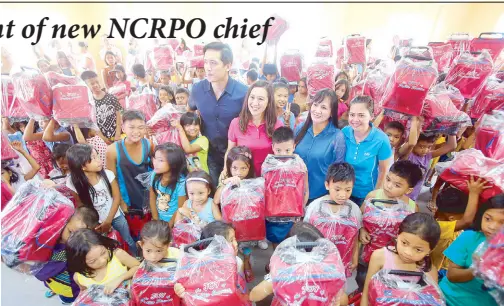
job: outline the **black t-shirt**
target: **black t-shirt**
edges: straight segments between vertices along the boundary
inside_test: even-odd
[[[122,107],[119,103],[116,97],[108,93],[106,93],[104,97],[99,100],[95,99],[96,114],[97,124],[99,128],[105,137],[110,138],[115,136],[116,129],[117,125],[116,122],[117,118],[116,113],[118,111],[122,111]]]

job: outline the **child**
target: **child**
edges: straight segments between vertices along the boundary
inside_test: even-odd
[[[106,89],[108,90],[111,87],[115,85],[113,84],[117,81],[116,76],[113,72],[117,63],[116,55],[112,52],[111,51],[107,51],[104,57],[104,61],[106,66],[102,71],[102,79]]]
[[[74,273],[73,279],[83,291],[92,285],[104,285],[104,294],[110,294],[116,289],[132,278],[140,263],[133,257],[123,250],[118,248],[118,242],[89,229],[80,229],[71,234],[67,242],[66,248],[69,272]]]
[[[348,81],[343,79],[342,80],[338,80],[335,84],[335,91],[338,98],[338,118],[342,120],[348,120],[348,107],[346,103],[345,103],[348,99],[349,98],[350,86]]]
[[[448,305],[455,305],[459,306],[472,305],[496,306],[498,305],[485,287],[482,280],[475,278],[471,267],[473,259],[473,253],[479,245],[492,237],[504,224],[504,194],[499,194],[481,205],[477,212],[473,226],[473,230],[466,230],[442,253],[450,260],[447,275],[440,283],[440,287],[446,299]]]
[[[440,240],[436,247],[432,253],[432,258],[433,264],[439,271],[439,275],[440,279],[445,276],[448,268],[448,262],[443,254],[447,247],[455,240],[462,230],[467,229],[473,222],[478,206],[479,196],[483,190],[489,188],[489,186],[485,186],[486,182],[482,179],[475,180],[472,178],[467,182],[469,191],[469,197],[463,192],[451,186],[443,190],[436,198],[437,209],[435,216],[441,228],[441,235]]]
[[[201,119],[197,114],[190,112],[183,114],[180,120],[172,120],[171,124],[178,130],[180,137],[182,147],[187,156],[193,168],[202,170],[209,173],[207,162],[208,158],[209,142],[207,137],[200,135],[201,123]],[[199,168],[194,161],[197,156],[199,163]]]
[[[203,171],[196,171],[189,173],[186,179],[186,187],[188,199],[181,208],[178,209],[175,219],[175,224],[185,218],[191,219],[195,224],[199,224],[201,227],[216,220],[221,220],[222,216],[218,205],[216,205],[210,196],[214,193],[213,186],[209,174]]]
[[[24,150],[21,142],[17,141],[10,142],[10,144],[10,146],[18,152],[27,160],[31,169],[24,174],[20,164],[16,161],[9,162],[7,161],[2,161],[2,168],[1,172],[3,181],[11,191],[15,191],[21,185],[25,182],[35,177],[40,168],[40,167],[36,161],[29,153]],[[4,145],[9,145],[7,144],[1,144]]]
[[[175,95],[176,105],[181,106],[186,106],[188,105],[189,97],[190,95],[188,90],[184,88],[178,88],[175,93]]]
[[[298,83],[298,90],[294,96],[294,102],[292,103],[298,104],[300,107],[300,113],[302,113],[308,110],[308,101],[309,101],[308,97],[307,84],[307,80],[306,78],[302,78]]]
[[[119,207],[120,203],[120,193],[116,178],[112,171],[103,169],[103,165],[96,150],[91,146],[87,144],[78,144],[71,147],[67,152],[68,166],[70,170],[70,178],[65,185],[76,194],[74,196],[77,202],[89,207],[94,207],[98,213],[100,225],[95,229],[101,233],[108,233],[112,227],[118,231],[127,243],[132,254],[136,256],[136,246],[130,234],[128,224],[122,212]]]
[[[154,170],[151,177],[150,200],[150,206],[153,220],[162,220],[168,222],[172,228],[175,220],[174,216],[178,208],[182,207],[184,203],[187,199],[185,187],[185,181],[188,173],[185,155],[181,148],[175,144],[171,143],[161,144],[155,147],[153,160]]]
[[[405,131],[405,128],[403,124],[397,121],[391,121],[385,125],[384,131],[387,135],[389,139],[392,148],[393,156],[393,161],[396,161],[400,155],[398,151],[402,148],[401,144],[403,140],[403,136]],[[417,139],[415,139],[410,131],[410,139],[413,138],[415,143]]]
[[[125,98],[128,97],[131,92],[131,85],[130,81],[127,80],[127,76],[124,67],[121,65],[117,64],[114,68],[113,70],[109,71],[109,74],[115,74],[115,81],[113,85],[114,87],[117,86],[124,84],[126,88],[126,92],[120,94],[116,96],[121,106],[125,106]]]
[[[31,118],[27,125],[25,128],[23,138],[26,142],[39,140],[43,140],[45,144],[50,151],[52,151],[55,144],[58,143],[64,143],[73,144],[73,139],[68,131],[64,128],[60,126],[56,121],[52,120],[42,120],[38,122],[40,128],[35,133],[35,120]],[[50,131],[45,132],[50,128]]]
[[[437,269],[433,269],[430,254],[438,242],[440,237],[440,227],[433,217],[425,213],[413,213],[404,219],[399,228],[399,232],[395,247],[387,247],[374,251],[371,257],[367,275],[360,305],[365,306],[369,305],[368,295],[369,291],[369,283],[373,275],[382,269],[393,270],[402,270],[420,272],[426,272],[435,283],[437,283]]]
[[[44,282],[45,286],[49,288],[45,295],[48,299],[56,294],[58,295],[63,304],[70,304],[75,300],[79,293],[80,289],[73,279],[73,273],[69,272],[67,266],[67,257],[65,251],[65,245],[68,240],[71,233],[79,229],[93,228],[94,224],[98,223],[98,215],[95,209],[87,207],[78,207],[62,231],[58,244],[54,247],[50,261],[44,265],[40,271],[39,270],[35,276],[37,279]]]
[[[295,123],[295,119],[294,114],[290,112],[290,103],[288,103],[288,99],[289,91],[288,85],[283,83],[277,82],[273,84],[274,90],[274,94],[276,113],[279,120],[287,127],[294,129]]]
[[[175,96],[172,89],[168,86],[163,86],[159,88],[159,92],[158,96],[159,104],[160,108],[170,103],[176,105]]]
[[[319,239],[324,237],[322,234],[317,228],[310,224],[305,222],[296,222],[292,227],[289,233],[288,232],[288,237],[296,236],[298,240],[302,243],[311,242],[315,242]],[[250,301],[254,302],[258,302],[263,300],[270,295],[274,293],[273,290],[273,286],[270,275],[266,274],[263,281],[253,288],[250,292],[249,297]],[[330,304],[333,305],[348,305],[348,299],[347,295],[343,293],[336,304]]]
[[[288,102],[291,103],[294,101],[294,96],[297,91],[297,82],[290,82],[288,83],[289,87],[289,93]]]
[[[91,145],[98,154],[101,160],[104,167],[106,167],[106,157],[107,145],[103,139],[98,136],[96,130],[92,129],[87,129],[81,130],[77,124],[74,125],[74,130],[76,137],[77,142],[81,144],[87,144]]]
[[[50,179],[54,181],[57,185],[66,183],[66,178],[70,173],[69,167],[66,154],[71,146],[67,144],[56,144],[52,153],[52,160],[54,168],[49,174]]]
[[[180,251],[176,248],[169,247],[172,238],[170,226],[167,222],[160,220],[151,220],[145,224],[140,233],[140,240],[138,243],[142,250],[143,259],[152,264],[157,264],[162,258],[177,259],[180,257]]]
[[[334,163],[328,168],[325,184],[326,189],[329,191],[329,195],[324,196],[312,202],[308,208],[304,218],[304,222],[312,224],[324,234],[326,238],[333,242],[338,248],[344,265],[347,271],[347,276],[350,276],[357,267],[358,263],[358,243],[357,241],[359,230],[362,226],[362,215],[359,208],[350,198],[355,180],[355,172],[351,165],[347,163]],[[343,235],[343,232],[355,232],[350,236]],[[351,256],[344,255],[350,251]],[[330,225],[336,223],[338,226]]]
[[[114,141],[121,140],[121,117],[122,107],[116,97],[103,91],[99,82],[97,74],[92,71],[86,71],[81,74],[81,77],[91,91],[95,102],[97,124],[100,130],[99,135],[109,146]]]
[[[448,141],[444,145],[437,149],[433,151],[431,151],[436,139],[436,136],[428,136],[422,133],[419,137],[417,142],[415,146],[408,150],[402,159],[407,159],[416,164],[422,169],[423,174],[422,178],[415,186],[413,192],[410,193],[409,196],[412,200],[416,200],[421,190],[426,173],[429,168],[430,163],[431,159],[442,155],[446,154],[455,150],[457,144],[456,139],[456,135],[452,135],[448,136]]]
[[[253,84],[258,78],[258,71],[257,73],[256,69],[250,69],[246,74],[247,85],[249,86]]]

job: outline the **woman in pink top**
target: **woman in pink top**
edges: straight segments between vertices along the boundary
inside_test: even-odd
[[[246,146],[251,150],[256,176],[260,176],[262,164],[268,154],[272,153],[272,134],[276,128],[283,126],[280,120],[277,119],[273,94],[273,90],[270,84],[265,81],[258,81],[251,85],[248,91],[239,116],[231,121],[228,133],[228,146],[227,151],[236,146]]]

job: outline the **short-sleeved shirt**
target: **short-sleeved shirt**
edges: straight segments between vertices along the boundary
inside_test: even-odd
[[[457,221],[438,221],[441,230],[440,239],[438,243],[432,252],[431,257],[433,265],[438,269],[448,269],[449,262],[446,258],[443,253],[458,236],[462,232],[455,232],[455,229]]]
[[[466,306],[475,305],[496,306],[498,305],[488,291],[483,290],[483,281],[476,277],[467,282],[452,283],[446,276],[440,283],[440,287],[446,299],[448,305]],[[487,239],[482,232],[466,230],[444,251],[444,255],[453,263],[465,269],[471,268],[472,263],[472,256],[477,247]]]
[[[359,143],[356,142],[353,129],[349,126],[341,129],[345,137],[346,149],[345,161],[354,167],[356,179],[353,190],[352,196],[359,198],[365,198],[368,193],[375,189],[378,177],[379,162],[391,158],[392,154],[392,149],[387,135],[382,131],[370,124],[371,130],[367,137]]]
[[[408,160],[415,164],[419,166],[422,171],[423,177],[424,179],[430,166],[430,162],[432,158],[432,153],[429,153],[423,156],[419,156],[413,153],[409,153]],[[424,180],[422,178],[415,186],[413,192],[412,192],[408,195],[412,200],[416,200],[422,188]]]
[[[321,133],[315,136],[313,132],[313,126],[309,127],[305,135],[297,145],[295,151],[304,161],[308,169],[309,199],[316,199],[328,193],[324,184],[327,171],[330,165],[336,162],[344,162],[346,146],[344,137],[341,131],[330,122]],[[295,132],[296,138],[303,126],[299,125]]]
[[[267,155],[273,153],[272,148],[272,139],[267,134],[266,129],[266,125],[263,121],[259,126],[255,126],[252,122],[248,123],[245,133],[240,130],[239,121],[239,117],[234,119],[233,119],[230,125],[228,133],[228,140],[234,142],[238,146],[246,146],[251,150],[255,173],[257,177],[261,175],[261,167]],[[278,119],[274,128],[276,129],[284,125],[279,120]]]
[[[62,141],[52,142],[44,141],[44,142],[51,152],[53,151],[55,145],[58,144],[67,144],[72,145],[74,144],[74,140],[71,134],[65,128],[60,126],[57,130],[54,131],[54,134],[66,133],[70,136],[68,141]],[[38,132],[42,132],[41,128],[40,130],[39,128]]]
[[[9,134],[7,135],[8,137],[9,142],[19,141],[22,145],[24,150],[28,153],[30,153],[23,138],[23,133],[19,131],[14,132],[16,133]]]
[[[100,130],[106,138],[111,138],[115,136],[116,129],[117,125],[117,112],[122,110],[122,108],[118,101],[116,97],[108,93],[107,92],[101,100],[95,99],[96,114],[97,124]]]
[[[295,126],[296,121],[295,117],[293,113],[290,113],[289,126],[293,131]],[[280,120],[284,126],[285,124],[284,116],[283,115],[279,115],[281,116],[278,116],[278,120]]]
[[[195,154],[189,154],[188,157],[192,167],[198,168],[208,173],[209,173],[208,164],[207,159],[208,161],[208,157],[209,143],[208,138],[204,136],[200,136],[190,142],[191,144],[195,144],[201,146],[201,150]]]
[[[205,79],[193,85],[189,103],[190,108],[199,110],[202,120],[202,134],[207,137],[210,143],[209,154],[209,158],[223,165],[224,161],[224,156],[227,149],[228,139],[228,132],[231,121],[238,116],[241,110],[248,88],[247,86],[229,77],[228,82],[220,98],[217,100],[215,94],[209,81]]]
[[[325,203],[323,202],[331,200],[330,195],[326,195],[311,202],[306,211],[305,216],[303,221],[309,223],[311,216],[314,212],[318,211],[322,208],[323,211],[328,213],[332,215],[339,215],[346,212],[342,211],[337,213],[338,214],[333,213],[329,206],[332,204]],[[350,217],[356,220],[359,230],[362,226],[362,214],[359,206],[352,201],[348,199],[346,203],[351,206]],[[346,207],[341,208],[346,210]]]
[[[164,221],[169,222],[179,207],[178,206],[178,198],[182,196],[186,196],[185,185],[185,177],[180,177],[176,184],[175,188],[173,190],[167,186],[163,186],[159,181],[155,183],[155,173],[153,173],[151,179],[151,183],[152,187],[157,194],[157,198],[156,205],[158,209],[159,219]],[[169,201],[167,209],[160,208],[159,203],[160,193],[161,196],[166,195],[170,196],[170,201]]]

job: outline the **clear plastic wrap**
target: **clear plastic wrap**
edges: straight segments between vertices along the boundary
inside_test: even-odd
[[[322,202],[319,209],[311,214],[309,223],[315,226],[324,236],[328,240],[335,244],[341,257],[342,262],[345,268],[346,277],[350,277],[353,271],[350,268],[352,261],[354,247],[357,242],[359,231],[359,221],[351,215],[352,206],[346,203],[337,213],[333,213],[328,205],[338,205],[332,201],[327,201],[326,203]]]
[[[19,158],[19,156],[14,150],[11,146],[8,138],[2,131],[1,136],[1,160],[4,161],[4,160],[17,159]]]
[[[74,76],[69,76],[62,74],[57,73],[53,71],[50,71],[44,74],[47,79],[51,88],[59,84],[64,85],[77,85],[83,81],[78,77]]]
[[[344,56],[345,48],[342,46],[341,46],[337,49],[336,54],[336,68],[338,69],[342,69],[342,66],[344,62]]]
[[[180,246],[193,243],[200,239],[201,234],[202,230],[201,226],[193,222],[189,218],[185,218],[180,221],[174,224],[172,231],[172,236],[173,238],[171,243],[173,247],[180,247]]]
[[[478,38],[472,38],[470,45],[470,52],[482,52],[483,50],[487,50],[491,56],[494,62],[500,54],[504,47],[504,33],[500,32],[485,32],[480,34]]]
[[[468,193],[467,181],[473,176],[475,180],[480,177],[486,180],[491,188],[485,190],[480,194],[480,198],[486,201],[494,196],[503,193],[504,189],[504,160],[497,160],[485,157],[481,151],[474,149],[468,149],[460,152],[455,157],[450,167],[441,173],[440,177],[446,182],[452,185],[463,192]]]
[[[363,85],[362,90],[364,95],[368,95],[373,99],[374,103],[374,116],[377,116],[383,109],[382,103],[382,99],[391,76],[391,73],[388,68],[384,65],[379,65],[374,69],[368,72]]]
[[[386,89],[381,102],[384,108],[398,112],[414,116],[420,116],[424,100],[427,95],[429,90],[434,84],[438,76],[437,68],[434,61],[415,61],[406,57],[399,61]]]
[[[495,111],[491,114],[485,114],[481,119],[480,124],[476,130],[475,144],[474,148],[481,151],[486,157],[498,160],[504,160],[504,111]]]
[[[108,234],[107,235],[108,238],[115,240],[118,242],[119,242],[119,247],[124,250],[124,251],[129,252],[129,247],[118,231],[112,228]]]
[[[172,38],[168,39],[164,42],[167,44],[174,50],[179,46],[179,41],[175,38]]]
[[[275,297],[272,305],[285,305],[312,306],[333,305],[334,301],[339,297],[340,292],[344,290],[346,281],[345,272],[341,259],[335,245],[327,239],[319,239],[314,243],[303,243],[298,240],[296,235],[281,242],[275,250],[270,261],[270,273]]]
[[[108,295],[104,293],[104,286],[100,285],[91,285],[85,290],[81,291],[79,295],[72,305],[77,306],[133,306],[129,298],[129,293],[127,289],[121,287],[116,289],[112,294]]]
[[[193,48],[194,54],[194,56],[204,56],[204,45],[202,44],[194,44]]]
[[[168,45],[161,45],[153,48],[152,52],[150,53],[151,61],[154,69],[163,71],[164,70],[168,70],[173,67],[175,58],[175,54],[174,50],[171,46],[167,44]]]
[[[356,97],[361,95],[365,95],[364,90],[365,80],[361,80],[351,86],[349,94],[349,97],[347,101],[350,102]]]
[[[147,124],[155,135],[156,142],[159,144],[170,142],[174,143],[180,146],[181,145],[179,131],[175,128],[171,126],[171,120],[179,120],[184,112],[182,110],[178,110],[173,104],[167,104],[155,112],[155,113],[152,117],[147,123]]]
[[[308,95],[312,97],[320,90],[327,88],[334,89],[335,81],[335,69],[333,64],[329,64],[328,58],[318,58],[313,64],[308,67],[307,72],[307,83]]]
[[[53,106],[53,117],[62,127],[68,127],[77,124],[82,128],[92,128],[97,129],[96,120],[96,109],[95,109],[93,96],[87,86],[83,85],[66,85],[58,84],[53,87],[53,97],[54,101]]]
[[[387,270],[383,269],[374,274],[369,283],[369,305],[376,306],[395,306],[418,305],[431,305],[442,306],[446,305],[443,294],[437,284],[426,274],[422,272],[413,272],[397,270]],[[406,279],[419,278],[415,283]]]
[[[365,65],[367,63],[366,56],[366,38],[358,34],[354,34],[346,37],[344,44],[345,48],[345,62],[350,65],[351,64],[361,64]]]
[[[364,229],[368,232],[371,238],[370,242],[363,247],[362,256],[364,262],[368,263],[373,252],[378,249],[382,248],[391,244],[397,236],[400,223],[409,215],[413,213],[404,202],[393,204],[389,207],[381,206],[375,206],[374,203],[380,203],[386,200],[379,200],[371,199],[366,202],[365,210],[362,219]]]
[[[204,68],[204,57],[202,56],[195,56],[191,58],[190,57],[189,63],[189,67],[194,68]]]
[[[483,83],[482,87],[478,92],[475,97],[471,107],[470,114],[471,118],[478,119],[485,114],[491,113],[494,110],[504,110],[504,82],[499,82],[495,80],[487,79],[486,83]]]
[[[181,304],[180,298],[176,295],[174,290],[175,280],[176,260],[162,259],[160,263],[152,264],[145,260],[142,262],[132,278],[130,292],[131,290],[131,298],[133,306],[145,306],[149,305],[166,306],[177,306]]]
[[[305,180],[308,174],[307,168],[304,162],[298,155],[286,156],[275,156],[270,154],[266,158],[262,166],[262,173],[265,180],[265,197],[266,207],[265,213],[266,217],[300,217],[304,215],[304,206]]]
[[[411,47],[404,48],[403,55],[404,56],[411,58],[413,60],[417,61],[421,61],[434,60],[433,49],[429,46],[409,46]],[[437,68],[437,64],[436,62],[436,66]]]
[[[316,52],[315,57],[333,57],[333,46],[332,42],[329,38],[325,37],[323,37],[319,42]]]
[[[465,52],[470,50],[470,43],[471,43],[469,34],[467,33],[454,33],[449,36],[447,43],[448,42],[453,48],[453,57],[452,62],[456,57]]]
[[[301,78],[301,74],[303,66],[303,57],[301,53],[297,50],[288,50],[281,56],[280,60],[280,64],[281,76],[286,78],[290,82],[298,82]]]
[[[222,216],[224,221],[232,224],[235,230],[236,237],[237,241],[250,241],[263,240],[266,234],[265,221],[265,179],[260,177],[258,178],[241,180],[239,186],[234,186],[230,184],[225,186],[221,194],[221,202]]]
[[[157,110],[156,101],[156,96],[150,89],[146,88],[140,93],[135,92],[126,99],[126,108],[132,110],[137,110],[141,112],[145,115],[146,121],[149,121],[153,117]]]
[[[185,289],[184,303],[188,306],[221,305],[244,305],[243,297],[237,289],[238,275],[237,266],[237,262],[234,249],[230,243],[226,241],[224,237],[216,235],[205,249],[201,250],[197,250],[192,247],[185,249],[178,263],[175,276],[176,282],[180,283]]]
[[[123,109],[126,108],[126,100],[125,98],[119,99],[119,96],[126,95],[126,97],[129,93],[128,89],[125,83],[119,83],[114,86],[109,88],[108,92],[118,98],[119,102],[123,108]]]
[[[20,67],[20,71],[11,74],[14,87],[15,96],[19,101],[21,106],[29,117],[36,120],[46,120],[51,118],[52,114],[52,109],[53,103],[51,87],[46,79],[38,70],[24,67]]]
[[[453,63],[448,72],[445,79],[445,82],[459,89],[464,98],[469,99],[473,98],[477,92],[477,91],[491,73],[493,68],[493,63],[488,51],[484,51],[480,54],[474,56],[468,52],[463,53],[454,59]]]
[[[275,17],[275,20],[273,20],[269,29],[268,30],[266,38],[266,42],[271,45],[272,45],[278,42],[282,35],[289,29],[289,25],[287,21],[279,16],[275,14],[270,17]]]
[[[446,72],[448,69],[452,60],[454,51],[453,47],[450,43],[438,42],[428,42],[428,46],[432,48],[433,56],[437,64],[438,70],[439,73]]]
[[[12,269],[32,275],[36,274],[51,257],[53,249],[59,240],[61,232],[74,212],[74,207],[71,201],[52,188],[44,188],[39,181],[30,180],[22,185],[1,213],[1,235],[2,239],[1,250],[2,262]]]
[[[18,98],[15,95],[14,86],[10,77],[6,75],[1,75],[1,92],[2,94],[1,115],[8,118],[10,122],[24,121],[28,121],[28,116],[23,108],[22,108]]]

